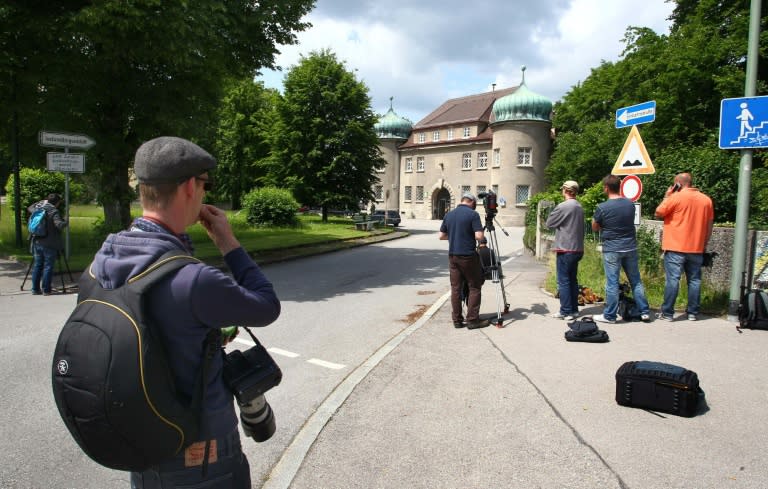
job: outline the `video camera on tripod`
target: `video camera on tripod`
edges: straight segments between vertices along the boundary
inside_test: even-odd
[[[496,194],[492,190],[487,192],[481,192],[478,194],[478,198],[482,199],[486,212],[486,218],[492,220],[498,212],[498,207],[497,198]]]

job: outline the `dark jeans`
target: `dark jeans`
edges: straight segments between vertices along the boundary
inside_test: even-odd
[[[32,293],[51,293],[52,281],[54,267],[58,254],[57,249],[45,247],[33,241],[33,247],[34,259],[32,273]]]
[[[560,303],[560,314],[565,315],[576,315],[578,312],[578,297],[579,293],[577,276],[578,264],[583,256],[583,252],[558,252],[556,259],[557,280]]]
[[[457,255],[449,255],[449,265],[451,289],[452,321],[457,322],[463,320],[462,313],[461,298],[462,300],[461,289],[464,281],[467,282],[469,290],[468,299],[467,322],[479,321],[479,312],[481,301],[481,289],[483,282],[483,276],[478,254],[468,255],[469,256]]]
[[[185,467],[185,455],[184,451],[172,459],[141,473],[131,472],[131,489],[251,489],[250,469],[247,459],[241,449],[239,434],[236,429],[234,432],[217,440],[217,461],[208,465],[207,477],[202,478],[202,466]]]

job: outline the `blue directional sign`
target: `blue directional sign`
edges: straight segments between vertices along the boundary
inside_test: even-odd
[[[656,110],[656,101],[649,101],[639,104],[622,108],[616,111],[616,115],[615,128],[623,128],[644,123],[652,122],[655,120]]]
[[[725,149],[761,148],[768,147],[768,95],[758,97],[749,97],[725,99],[721,100],[719,147]]]

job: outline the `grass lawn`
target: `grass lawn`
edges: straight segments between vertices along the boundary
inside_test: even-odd
[[[356,230],[350,218],[329,218],[327,223],[322,223],[320,215],[299,215],[299,225],[291,228],[254,228],[246,222],[244,212],[227,211],[228,218],[238,239],[246,250],[252,254],[268,251],[343,240],[368,236],[370,232]],[[85,269],[100,246],[105,236],[99,232],[97,225],[103,220],[103,212],[101,207],[93,205],[72,205],[70,223],[70,254],[69,263],[71,271],[81,271]],[[0,255],[12,257],[25,262],[31,261],[27,239],[26,222],[22,223],[22,248],[15,247],[15,222],[13,213],[7,203],[0,206]],[[221,263],[221,256],[201,225],[197,224],[188,229],[195,246],[195,255],[204,261],[212,263]],[[139,216],[141,211],[139,207],[132,207],[132,216]]]

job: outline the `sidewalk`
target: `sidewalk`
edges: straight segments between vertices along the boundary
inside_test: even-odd
[[[281,461],[264,487],[281,487],[280,480],[288,481],[291,488],[651,488],[765,488],[768,472],[763,455],[768,449],[768,426],[765,422],[768,378],[768,333],[760,331],[737,332],[733,324],[721,319],[604,325],[612,340],[606,344],[567,343],[563,338],[567,323],[549,317],[559,302],[539,289],[547,269],[526,254],[505,265],[507,299],[511,306],[503,328],[454,329],[450,319],[450,302],[438,304],[433,315],[404,339],[364,377],[328,420],[293,474]],[[653,360],[681,365],[697,372],[707,396],[708,410],[692,419],[618,406],[615,401],[615,372],[624,361]],[[497,315],[493,285],[484,285],[483,316]],[[581,315],[601,313],[602,306],[582,308]]]

